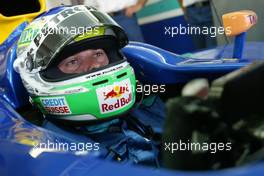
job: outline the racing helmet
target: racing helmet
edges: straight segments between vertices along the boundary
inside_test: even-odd
[[[44,13],[38,17],[23,30],[17,45],[17,58],[14,63],[14,68],[20,75],[23,83],[29,94],[30,100],[45,116],[53,120],[81,124],[79,123],[110,119],[121,115],[128,111],[133,105],[135,101],[135,87],[136,83],[134,71],[120,51],[128,42],[128,38],[122,28],[108,15],[99,11],[92,7],[80,5],[76,6],[61,6]],[[78,63],[79,69],[67,70],[67,66],[75,66],[77,61],[71,59],[81,57],[82,61]],[[89,62],[96,66],[80,70],[80,68]],[[95,58],[103,55],[104,53],[104,60]],[[91,51],[96,53],[91,57]],[[68,62],[64,63],[68,58]]]

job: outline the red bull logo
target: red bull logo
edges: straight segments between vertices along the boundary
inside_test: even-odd
[[[132,89],[131,84],[129,79],[126,79],[114,85],[110,85],[105,87],[100,88],[96,90],[100,108],[101,114],[113,112],[123,108],[131,103],[133,99],[132,94]]]
[[[117,100],[114,104],[103,103],[101,106],[102,112],[107,112],[115,110],[120,108],[123,107],[131,102],[132,98],[132,97],[131,93],[130,93],[128,98],[124,98],[118,99]]]
[[[105,96],[104,100],[106,100],[110,98],[118,98],[122,96],[125,92],[129,92],[129,88],[127,84],[126,86],[115,86],[112,90],[107,93],[108,92],[104,92],[104,98]]]

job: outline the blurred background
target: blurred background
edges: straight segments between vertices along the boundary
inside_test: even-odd
[[[193,51],[200,48],[195,47],[193,43],[193,37],[186,35],[179,35],[172,37],[164,34],[165,32],[165,27],[171,26],[172,27],[181,25],[186,26],[187,24],[186,18],[184,18],[184,11],[181,7],[180,0],[148,0],[144,7],[136,14],[138,19],[138,23],[140,26],[145,42],[162,48],[170,51],[175,52],[180,54]],[[260,19],[264,16],[264,12],[263,10],[264,4],[263,0],[221,0],[210,0],[210,5],[212,13],[213,24],[217,27],[221,26],[222,20],[221,16],[225,13],[240,10],[251,10],[255,11]],[[247,41],[264,41],[264,35],[262,35],[264,26],[264,20],[259,20],[257,25],[248,32]],[[47,4],[48,8],[49,8],[63,4],[77,4],[82,3],[82,1],[74,0],[47,0]],[[223,45],[227,43],[225,35],[217,35],[216,40],[216,45]],[[232,39],[227,39],[231,42]]]

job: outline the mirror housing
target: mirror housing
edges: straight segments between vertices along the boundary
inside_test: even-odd
[[[227,36],[236,36],[242,33],[247,31],[253,26],[257,23],[258,18],[256,13],[252,11],[248,10],[241,10],[243,11],[238,11],[225,14],[222,17],[223,21],[223,25],[225,29],[225,32]]]

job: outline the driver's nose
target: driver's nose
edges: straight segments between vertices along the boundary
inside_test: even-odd
[[[96,69],[104,66],[105,64],[102,62],[101,62],[99,58],[95,59],[94,59],[89,67],[89,69],[88,66],[85,68],[89,70],[86,71],[88,71],[94,69]]]
[[[91,70],[93,66],[93,62],[84,62],[82,66],[82,72],[84,72],[82,73],[87,72]]]

